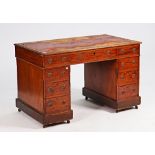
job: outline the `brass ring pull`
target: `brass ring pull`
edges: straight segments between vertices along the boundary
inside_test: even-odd
[[[136,52],[136,48],[134,48],[132,50],[134,54]]]
[[[108,56],[111,52],[109,49],[107,52]]]
[[[121,79],[124,79],[125,78],[124,75],[121,75]]]
[[[61,76],[64,76],[65,75],[65,71],[62,71],[61,74]]]
[[[49,87],[48,90],[49,93],[53,93],[54,91],[55,90],[51,87]]]
[[[52,75],[52,73],[50,71],[48,74],[48,77],[51,77]]]
[[[125,94],[125,91],[122,91],[122,94]]]
[[[53,103],[51,100],[47,102],[47,104],[50,108],[53,104]]]
[[[134,60],[132,60],[132,63],[135,64],[137,62]]]
[[[63,99],[62,104],[65,104],[67,102],[64,100]]]
[[[53,58],[49,59],[48,60],[48,64],[51,64],[53,60],[51,59]]]
[[[124,61],[123,63],[122,61],[121,66],[124,67],[125,65]]]
[[[132,74],[132,78],[134,79],[136,75],[137,74]]]
[[[124,54],[122,53],[125,53],[125,51],[126,50],[122,49],[121,48],[120,53]]]
[[[67,57],[62,57],[62,60],[63,62],[67,60]]]
[[[65,90],[66,86],[65,84],[61,86],[61,90]]]

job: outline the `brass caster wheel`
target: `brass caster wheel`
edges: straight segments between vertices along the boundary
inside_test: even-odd
[[[138,106],[135,106],[135,109],[138,109]]]
[[[43,125],[43,128],[46,128],[47,126],[48,125]]]
[[[70,120],[67,120],[68,125],[70,122]]]
[[[120,112],[118,111],[120,110],[116,110],[116,113]]]
[[[18,112],[21,112],[21,109],[18,109]]]
[[[85,100],[88,100],[88,97],[86,95]]]

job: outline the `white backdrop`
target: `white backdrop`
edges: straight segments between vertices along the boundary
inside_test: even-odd
[[[155,24],[0,24],[0,67],[1,65],[0,74],[0,131],[155,131],[155,111],[154,113],[155,105],[154,100],[155,92],[154,94],[155,82],[154,83],[155,75],[155,64],[154,57],[155,48],[154,44],[155,36]],[[111,108],[105,107],[101,107],[90,102],[86,102],[81,94],[81,90],[83,86],[83,65],[76,65],[71,67],[72,108],[74,113],[74,117],[70,124],[65,124],[54,126],[44,129],[43,130],[41,124],[31,118],[22,112],[18,114],[15,104],[15,99],[17,95],[16,68],[16,63],[14,53],[14,43],[41,40],[53,39],[58,38],[100,34],[104,34],[104,33],[140,41],[144,42],[141,46],[141,62],[140,85],[140,94],[142,98],[142,103],[138,110],[133,109],[116,114]]]

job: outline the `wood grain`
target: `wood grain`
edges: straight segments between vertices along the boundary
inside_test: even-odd
[[[84,65],[84,75],[85,87],[89,89],[99,93],[100,94],[109,97],[107,98],[115,99],[117,98],[117,94],[116,85],[117,85],[115,69],[116,69],[116,61],[106,61],[102,62],[90,63]]]
[[[22,60],[18,58],[17,61],[17,69],[18,87],[18,99],[19,97],[22,101],[26,103],[33,108],[42,113],[44,112],[43,107],[43,93],[44,95],[43,86],[44,86],[43,81],[43,70],[36,66],[28,62]]]
[[[93,49],[102,48],[114,47],[126,45],[136,44],[140,44],[141,42],[118,37],[113,36],[105,34],[101,35],[99,35],[80,37],[68,38],[51,40],[39,41],[35,42],[31,42],[15,44],[23,48],[32,50],[33,51],[44,55],[64,53],[80,51]]]
[[[70,75],[70,65],[84,63],[84,83],[83,94],[87,99],[88,97],[105,104],[117,110],[128,108],[139,105],[141,101],[139,94],[139,80],[140,48],[140,42],[108,35],[98,35],[94,36],[90,36],[59,39],[15,44],[15,53],[17,61],[17,70],[18,92],[18,97],[16,101],[16,106],[31,116],[45,125],[67,121],[69,124],[69,120],[73,118],[73,111],[71,110]]]

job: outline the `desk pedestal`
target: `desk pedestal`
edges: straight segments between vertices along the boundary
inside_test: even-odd
[[[141,100],[139,96],[139,70],[137,65],[138,63],[135,64],[135,61],[139,61],[139,57],[132,57],[130,58],[125,58],[121,59],[102,62],[89,63],[85,64],[84,70],[85,80],[85,86],[83,89],[83,95],[87,98],[85,99],[90,98],[96,101],[109,106],[113,108],[118,112],[118,111],[134,107],[137,109],[139,104]],[[134,62],[133,66],[124,66],[128,63],[130,63],[130,60],[132,64]]]

